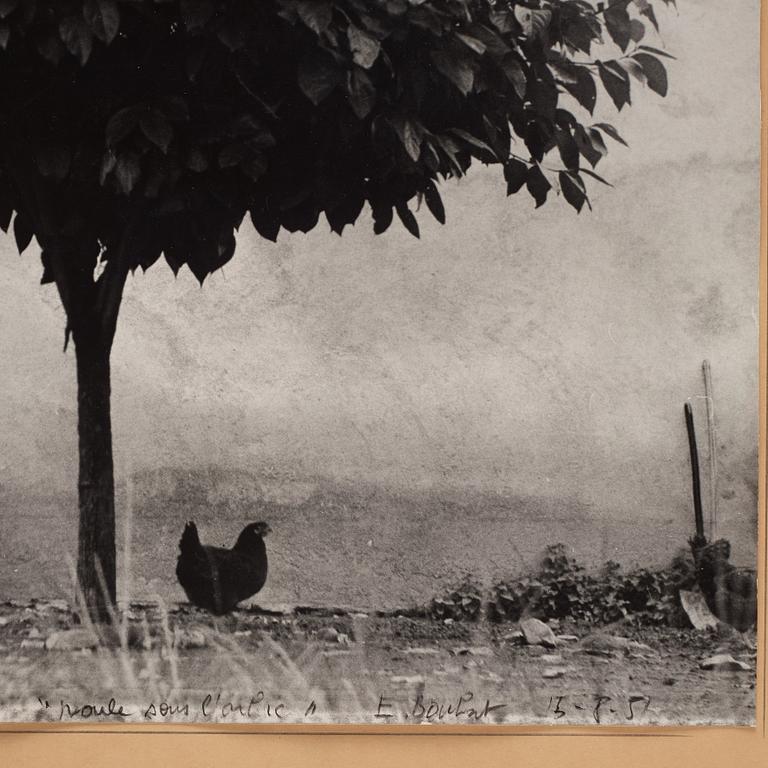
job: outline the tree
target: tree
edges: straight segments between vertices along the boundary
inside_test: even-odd
[[[21,253],[35,236],[42,251],[42,283],[56,283],[66,315],[64,350],[74,340],[78,381],[79,507],[78,580],[92,617],[103,620],[116,594],[114,494],[110,417],[110,356],[124,284],[130,272],[151,267],[163,255],[174,273],[186,264],[200,282],[233,257],[236,231],[247,213],[260,235],[274,241],[280,230],[308,232],[322,215],[338,235],[370,204],[376,234],[386,231],[395,215],[413,235],[420,235],[412,204],[422,202],[442,224],[446,218],[437,183],[464,174],[474,160],[500,166],[510,195],[525,187],[539,207],[554,188],[578,211],[589,202],[586,179],[604,181],[593,170],[607,151],[605,137],[623,141],[614,128],[605,122],[590,124],[600,86],[619,110],[629,103],[632,77],[663,96],[668,88],[662,51],[641,42],[658,25],[651,0],[613,0],[596,6],[585,0],[212,0],[0,0],[0,227],[11,227]]]

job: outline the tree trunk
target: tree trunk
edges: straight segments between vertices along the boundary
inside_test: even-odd
[[[114,492],[110,400],[110,344],[103,341],[95,318],[86,328],[74,332],[77,368],[78,400],[79,470],[79,524],[77,578],[84,602],[94,621],[109,621],[110,609],[116,602],[116,561]]]
[[[71,333],[75,348],[78,394],[79,479],[78,487],[79,509],[77,576],[78,597],[94,622],[110,622],[117,595],[116,572],[115,510],[110,401],[110,356],[123,290],[129,269],[125,249],[127,236],[109,260],[98,278],[94,278],[94,271],[100,260],[80,243],[43,237],[43,263],[51,271],[66,313],[65,350]]]

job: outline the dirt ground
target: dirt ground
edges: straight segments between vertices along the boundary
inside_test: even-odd
[[[464,725],[471,723],[648,725],[653,724],[753,724],[755,712],[755,637],[722,627],[716,632],[634,626],[630,621],[600,629],[549,622],[558,642],[555,648],[527,644],[515,623],[445,621],[394,614],[382,615],[300,609],[282,614],[249,609],[218,619],[184,605],[165,610],[161,605],[136,604],[124,613],[119,633],[79,627],[75,616],[62,600],[0,603],[0,719],[41,721],[286,723],[290,722],[433,723]],[[717,653],[727,653],[748,668],[740,671],[702,670],[699,662]]]

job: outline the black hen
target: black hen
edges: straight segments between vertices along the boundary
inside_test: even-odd
[[[176,575],[189,600],[197,606],[217,615],[225,614],[234,609],[239,602],[248,598],[260,591],[266,581],[268,565],[264,536],[271,532],[266,522],[251,523],[244,528],[232,549],[201,545],[195,522],[188,522],[180,539],[180,555],[177,562]]]

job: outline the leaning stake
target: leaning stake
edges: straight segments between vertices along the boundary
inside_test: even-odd
[[[707,543],[704,534],[704,529],[701,496],[699,461],[693,417],[693,412],[690,402],[686,402],[684,408],[689,444],[692,475],[692,483],[696,530],[696,535],[694,541],[696,546],[703,546]]]
[[[710,540],[715,540],[717,532],[717,446],[714,415],[714,407],[711,368],[709,361],[704,359],[702,367],[704,380],[707,410],[708,436],[709,446],[710,492],[709,527],[709,534]]]

